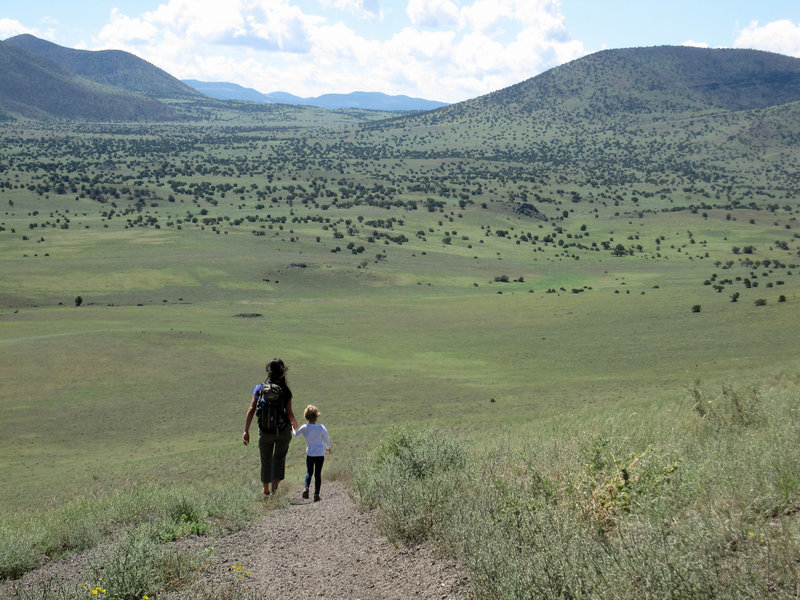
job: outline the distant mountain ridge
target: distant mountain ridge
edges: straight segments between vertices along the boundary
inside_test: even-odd
[[[346,94],[326,94],[316,97],[303,98],[284,92],[261,93],[253,89],[226,82],[209,82],[187,79],[182,82],[208,96],[222,100],[241,100],[265,103],[276,103],[312,106],[333,110],[347,108],[388,111],[425,111],[447,106],[447,103],[416,98],[403,95],[391,95],[375,92],[354,92]]]
[[[756,50],[727,50],[669,46],[607,50],[586,56],[491,94],[451,105],[432,101],[376,93],[328,94],[314,98],[303,98],[282,92],[265,94],[230,83],[182,82],[157,67],[127,52],[72,50],[25,34],[0,42],[0,120],[20,117],[132,121],[197,118],[196,106],[201,112],[239,105],[245,109],[267,104],[291,104],[328,109],[354,108],[381,111],[418,112],[383,124],[374,121],[369,127],[403,127],[414,123],[459,125],[468,122],[489,126],[503,138],[534,124],[550,129],[544,138],[565,133],[559,129],[562,125],[586,127],[595,130],[631,126],[639,118],[672,120],[719,111],[741,111],[773,107],[800,101],[800,59]],[[518,144],[530,143],[534,139],[520,137]],[[252,103],[218,103],[233,99]],[[486,149],[486,140],[474,142]]]

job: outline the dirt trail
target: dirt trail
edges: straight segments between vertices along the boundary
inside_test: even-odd
[[[371,514],[358,511],[342,482],[326,482],[322,489],[322,502],[301,499],[299,489],[290,490],[291,505],[261,519],[247,530],[214,540],[215,554],[221,558],[215,576],[227,577],[234,566],[241,565],[252,587],[268,598],[351,600],[424,598],[429,599],[453,599],[466,597],[468,586],[463,573],[456,564],[439,558],[426,545],[410,548],[392,544],[378,532]]]
[[[323,483],[321,502],[302,500],[299,488],[286,487],[280,491],[290,498],[290,504],[259,519],[245,530],[215,538],[195,537],[179,541],[178,545],[199,550],[213,546],[211,565],[202,573],[189,593],[167,593],[169,599],[197,599],[197,589],[225,590],[240,573],[242,583],[264,600],[347,600],[466,599],[469,595],[469,580],[455,562],[441,559],[426,544],[411,548],[394,545],[378,532],[373,515],[358,510],[341,481]],[[46,564],[15,584],[24,588],[45,581],[75,584],[87,570],[95,550]],[[13,597],[12,582],[0,583],[0,597]]]

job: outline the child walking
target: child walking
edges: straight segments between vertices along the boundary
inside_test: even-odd
[[[331,452],[331,446],[329,434],[324,425],[316,423],[320,413],[319,409],[313,405],[308,405],[303,413],[307,423],[292,431],[294,436],[303,435],[306,440],[306,455],[307,471],[302,498],[309,499],[309,486],[313,474],[315,487],[313,499],[315,503],[320,500],[321,472],[325,456]]]

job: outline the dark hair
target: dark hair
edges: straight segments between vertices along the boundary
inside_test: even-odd
[[[285,375],[287,368],[283,360],[279,358],[274,358],[268,362],[266,366],[266,370],[269,380],[276,383],[285,379]]]

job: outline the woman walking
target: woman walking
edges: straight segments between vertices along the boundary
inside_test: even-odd
[[[249,444],[249,428],[254,416],[259,412],[259,445],[261,468],[262,494],[266,496],[276,493],[279,484],[285,475],[285,461],[292,435],[292,430],[299,427],[292,410],[292,393],[286,381],[287,367],[282,359],[274,358],[266,364],[267,377],[266,381],[255,386],[251,402],[247,411],[245,427],[242,439],[245,446]]]

